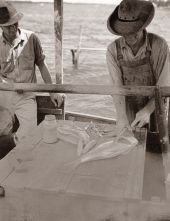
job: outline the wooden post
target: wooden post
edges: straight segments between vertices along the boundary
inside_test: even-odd
[[[76,68],[78,68],[79,56],[81,51],[81,47],[82,35],[82,26],[80,26],[80,32],[79,36],[78,45],[76,49],[71,49],[72,56],[72,60],[73,66],[74,64]]]
[[[63,31],[63,0],[54,0],[54,23],[55,41],[55,61],[56,79],[56,83],[58,84],[62,84],[63,82],[63,49],[62,45],[63,37],[62,39]]]
[[[155,108],[156,116],[158,127],[159,136],[162,152],[164,153],[168,152],[169,148],[169,140],[168,127],[168,123],[166,119],[165,112],[165,108],[163,103],[162,96],[160,90],[161,89],[157,86],[155,89]]]
[[[81,48],[82,34],[82,26],[80,26],[80,31],[79,40],[77,48],[76,59],[75,67],[78,68],[79,57]]]

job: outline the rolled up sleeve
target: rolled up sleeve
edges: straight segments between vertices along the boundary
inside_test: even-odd
[[[33,38],[34,45],[35,59],[35,63],[37,66],[41,66],[45,59],[45,55],[44,55],[40,40],[39,39],[34,33]]]
[[[154,63],[153,64],[153,68],[156,75],[157,85],[162,86],[170,86],[170,53],[169,48],[165,40],[161,38],[161,42],[159,38],[158,40],[153,43],[153,49],[152,54]]]
[[[113,86],[118,87],[123,85],[122,78],[121,70],[118,64],[117,58],[117,54],[116,45],[114,41],[110,46],[109,44],[106,54],[106,58],[108,69],[110,75],[111,83]],[[129,123],[127,119],[126,110],[125,100],[125,96],[119,95],[113,95],[113,101],[115,105],[117,118],[117,122],[118,128],[120,125],[120,128],[125,126],[126,125],[130,124]]]
[[[170,86],[170,53],[168,48],[167,51],[167,52],[164,64],[157,83],[159,86]]]
[[[117,56],[116,52],[117,54],[116,45],[114,41],[113,43],[109,45],[107,49],[106,56],[107,65],[110,76],[111,82],[114,86],[118,86],[122,85],[122,80],[120,67],[118,65]]]

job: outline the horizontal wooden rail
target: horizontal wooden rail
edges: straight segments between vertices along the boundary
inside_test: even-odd
[[[83,85],[63,84],[46,84],[26,83],[0,83],[0,90],[5,91],[14,91],[35,92],[50,92],[63,93],[84,94],[108,95],[112,95],[139,96],[153,96],[154,94],[155,87],[153,86],[127,86],[115,87],[111,85]],[[169,97],[170,95],[170,87],[160,87],[160,90],[163,97]]]
[[[116,119],[110,118],[105,117],[96,115],[87,114],[78,112],[66,111],[65,112],[65,119],[68,120],[77,121],[86,122],[90,122],[90,121],[98,123],[109,124],[116,124]]]
[[[80,47],[79,50],[82,51],[106,51],[106,48],[102,47],[104,48],[89,47]],[[75,47],[64,47],[63,50],[77,50],[77,48]]]
[[[0,90],[5,91],[14,91],[35,92],[50,92],[65,93],[82,94],[86,94],[107,95],[125,95],[132,96],[136,95],[145,96],[150,96],[154,95],[154,91],[155,87],[145,86],[134,86],[130,87],[130,86],[115,87],[111,85],[76,85],[70,84],[46,84],[26,83],[0,83]],[[170,96],[170,87],[167,88],[163,87],[165,88],[161,88],[162,96]]]

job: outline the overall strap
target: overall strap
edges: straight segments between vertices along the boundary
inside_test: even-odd
[[[152,49],[153,36],[153,34],[152,33],[148,33],[148,38],[151,49]]]
[[[153,35],[150,33],[148,33],[148,42],[150,46],[151,50],[152,50],[152,49]],[[146,51],[146,55],[149,59],[151,56],[151,52],[148,48],[147,46]]]
[[[119,38],[115,40],[117,52],[117,60],[119,61],[123,59],[123,55],[121,51],[120,42],[120,38]],[[148,33],[148,38],[151,49],[152,49],[153,35],[152,33]],[[151,55],[150,51],[149,51],[147,47],[146,56],[150,57]]]
[[[117,56],[118,64],[120,68],[122,74],[121,78],[122,78],[123,85],[124,84],[123,71],[121,63],[122,60],[123,62],[123,55],[121,51],[120,42],[120,38],[119,38],[115,40],[117,52]]]
[[[151,58],[152,52],[153,37],[153,34],[152,33],[148,33],[148,41],[150,45],[151,51],[150,50],[149,51],[147,47],[146,55],[148,58],[149,63],[150,65],[151,71],[153,75],[154,79],[154,84],[156,84],[156,79],[155,74],[153,68],[153,62]]]
[[[152,33],[148,33],[148,43],[150,44],[151,52],[147,47],[146,52],[146,57],[140,61],[138,62],[134,62],[137,64],[139,63],[148,61],[152,75],[153,75],[154,84],[156,84],[156,79],[155,74],[153,68],[153,62],[151,58],[152,51],[153,35]],[[117,52],[117,56],[118,64],[121,70],[122,74],[123,75],[123,71],[122,66],[124,64],[127,66],[132,66],[132,62],[130,65],[129,62],[125,62],[123,59],[123,55],[121,51],[120,40],[120,38],[119,38],[115,40]],[[123,77],[122,75],[122,79]]]
[[[115,40],[117,52],[117,58],[118,62],[123,59],[123,55],[121,51],[120,42],[120,38],[119,38]]]

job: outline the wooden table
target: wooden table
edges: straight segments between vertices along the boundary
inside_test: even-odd
[[[17,221],[23,220],[47,221],[60,220],[67,221],[104,220],[108,215],[113,214],[117,217],[117,220],[124,220],[121,218],[126,216],[127,220],[135,220],[139,209],[148,208],[148,204],[142,202],[143,175],[144,171],[146,131],[142,131],[135,134],[139,140],[139,145],[127,154],[122,156],[105,160],[101,160],[84,163],[76,167],[73,162],[77,159],[76,150],[76,146],[69,143],[64,142],[60,140],[54,144],[47,144],[42,141],[42,123],[31,135],[16,147],[19,148],[30,148],[33,158],[31,161],[21,162],[20,167],[23,171],[12,168],[10,161],[13,156],[11,151],[0,163],[0,185],[5,188],[5,197],[0,199],[0,221],[8,220]],[[155,211],[155,207],[150,211]],[[163,209],[167,206],[162,205]]]

